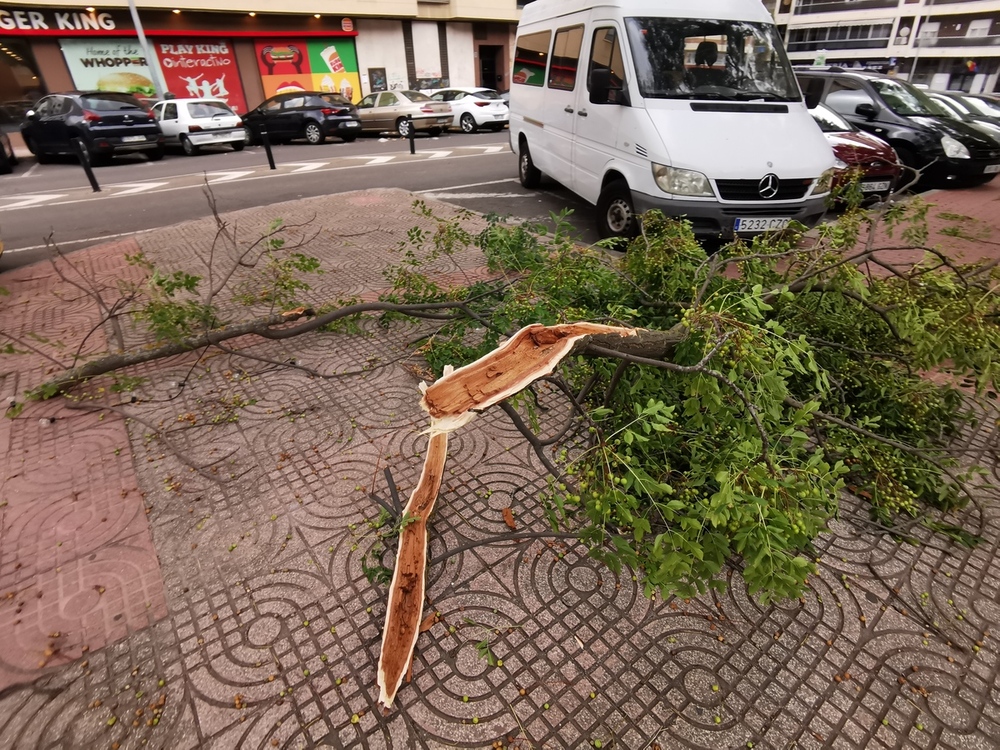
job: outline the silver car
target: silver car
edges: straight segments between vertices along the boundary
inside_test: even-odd
[[[425,131],[432,136],[438,135],[451,124],[454,116],[450,104],[432,101],[428,96],[417,91],[405,90],[395,90],[372,93],[362,99],[357,106],[363,131],[372,132],[396,131],[403,137],[409,137],[411,124],[415,131]]]

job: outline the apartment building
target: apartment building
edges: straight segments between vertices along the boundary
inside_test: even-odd
[[[976,93],[996,91],[1000,69],[1000,0],[778,0],[774,13],[793,63],[822,63],[881,70],[936,89],[953,89]]]
[[[278,91],[295,89],[337,91],[356,101],[372,91],[459,85],[509,89],[510,57],[518,13],[517,0],[285,0],[212,0],[210,11],[203,0],[135,0],[148,45],[142,46],[126,0],[110,0],[92,5],[66,5],[66,0],[36,0],[12,5],[0,3],[0,123],[17,121],[38,97],[48,92],[79,89],[119,90],[151,97],[168,91],[176,96],[211,96],[225,99],[241,113]]]

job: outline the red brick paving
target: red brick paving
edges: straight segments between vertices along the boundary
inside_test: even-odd
[[[98,649],[167,615],[159,566],[133,468],[128,434],[120,416],[76,411],[51,403],[30,403],[17,419],[0,419],[0,634],[0,688],[36,678],[43,669],[72,661],[87,649]],[[38,351],[3,358],[18,370],[2,374],[2,397],[18,395],[41,382],[56,365],[41,353],[66,362],[60,342],[79,342],[99,321],[95,302],[77,288],[59,278],[47,262],[5,273],[1,284],[11,293],[0,302],[1,327]],[[101,285],[111,286],[134,272],[123,257],[140,249],[131,239],[73,255],[71,260]],[[100,329],[91,336],[84,353],[104,351],[108,345]],[[65,276],[80,281],[73,270],[62,263]],[[46,341],[29,338],[28,333],[42,331]]]

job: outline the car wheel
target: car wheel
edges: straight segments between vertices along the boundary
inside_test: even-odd
[[[161,145],[154,149],[146,152],[146,155],[149,161],[154,162],[159,161],[163,159],[165,154],[165,147]]]
[[[109,165],[112,161],[113,155],[111,154],[101,152],[97,152],[93,150],[87,150],[89,162],[92,167],[100,167]]]
[[[396,122],[396,130],[401,137],[407,138],[410,136],[412,125],[411,121],[404,118],[399,118]]]
[[[622,180],[614,180],[607,185],[601,193],[597,203],[597,219],[599,235],[603,238],[611,238],[630,239],[638,234],[639,220],[635,213],[631,192],[626,181]]]
[[[9,155],[0,146],[0,175],[12,174],[14,163]]]
[[[533,189],[539,186],[541,179],[541,171],[535,166],[531,157],[527,142],[522,140],[519,150],[518,166],[520,182],[524,188]]]
[[[32,138],[28,138],[26,141],[26,145],[30,152],[36,157],[36,161],[40,164],[47,164],[52,162],[52,157],[48,154],[44,153]]]
[[[358,135],[350,134],[352,135],[342,135],[341,138],[343,142],[347,143],[351,143],[355,141]]]
[[[198,154],[200,150],[188,137],[181,135],[180,138],[180,143],[185,155],[190,156],[194,156]]]
[[[428,134],[432,137],[440,136],[442,132],[442,128],[438,127],[433,127],[428,130]]]
[[[252,130],[249,126],[244,126],[243,130],[244,132],[244,145],[256,145],[257,139]]]
[[[494,123],[489,126],[490,130],[494,132],[500,132],[505,127],[505,123]]]
[[[477,132],[477,125],[475,120],[472,115],[468,113],[464,113],[460,119],[460,127],[463,132],[469,134]]]
[[[322,145],[325,141],[325,136],[321,128],[317,122],[313,121],[309,121],[305,126],[304,133],[305,138],[310,145]]]
[[[246,143],[241,141],[236,142],[232,142],[231,145],[233,151],[238,152],[244,150]]]

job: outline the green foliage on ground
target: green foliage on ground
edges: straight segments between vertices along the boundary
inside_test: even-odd
[[[543,501],[554,524],[579,528],[593,555],[614,569],[641,569],[648,590],[684,596],[724,587],[723,566],[737,560],[751,591],[764,601],[799,596],[815,568],[812,542],[837,512],[838,497],[846,489],[869,502],[874,520],[890,529],[897,520],[925,515],[928,529],[956,528],[933,519],[968,502],[963,487],[970,474],[944,447],[972,415],[959,388],[928,379],[927,371],[974,379],[978,391],[996,387],[1000,330],[997,324],[997,268],[956,265],[932,249],[870,253],[876,225],[890,231],[894,247],[920,247],[927,239],[927,204],[912,200],[868,212],[852,208],[812,239],[780,235],[733,242],[710,257],[686,224],[652,212],[644,218],[643,231],[618,261],[601,249],[582,249],[568,238],[566,225],[556,215],[554,234],[536,225],[510,225],[495,217],[476,235],[464,231],[459,221],[438,219],[438,231],[413,234],[408,252],[389,278],[396,286],[385,298],[397,301],[465,300],[469,314],[442,326],[422,349],[433,370],[462,365],[490,351],[509,333],[526,324],[590,320],[677,334],[667,358],[670,369],[632,362],[620,373],[621,360],[579,354],[565,360],[560,374],[583,398],[588,413],[560,456]],[[468,245],[482,249],[495,279],[456,288],[443,288],[415,259],[430,251],[441,257]]]

